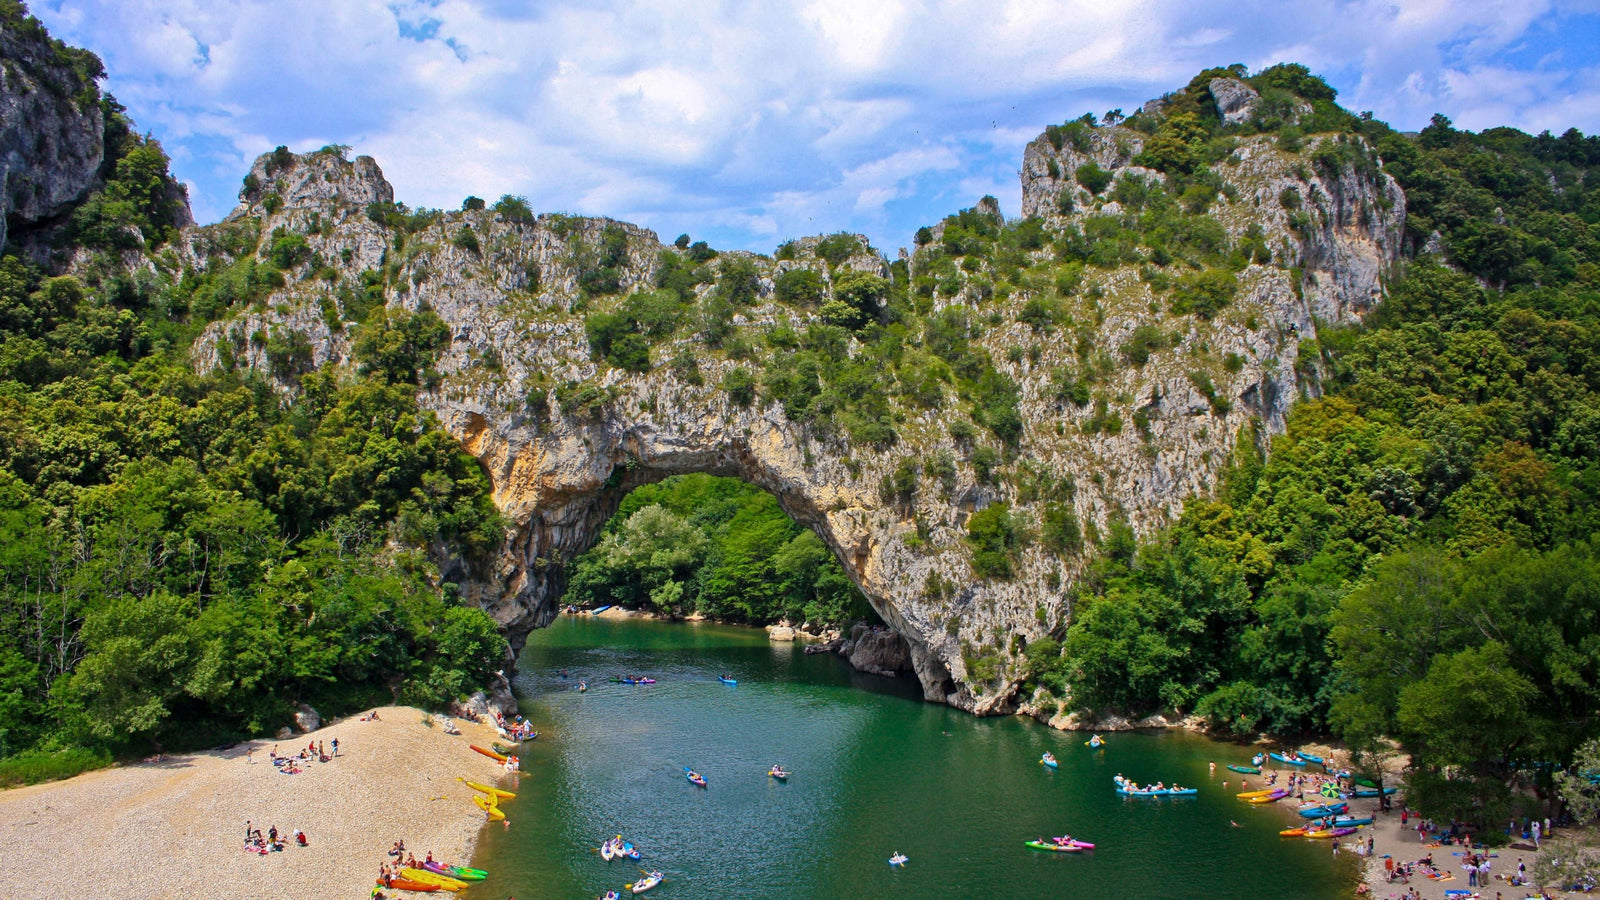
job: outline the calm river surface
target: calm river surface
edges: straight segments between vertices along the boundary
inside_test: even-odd
[[[1013,717],[986,720],[920,701],[912,681],[858,675],[829,655],[804,656],[800,645],[772,644],[755,628],[564,617],[531,637],[519,665],[522,709],[544,733],[524,749],[518,797],[503,806],[514,825],[486,830],[473,864],[491,871],[491,880],[468,894],[519,899],[595,897],[637,879],[639,863],[602,861],[593,848],[619,832],[640,847],[644,863],[668,878],[646,896],[664,898],[877,898],[903,897],[1056,898],[1348,898],[1354,883],[1353,854],[1334,859],[1327,843],[1278,838],[1286,813],[1234,800],[1238,776],[1221,768],[1249,756],[1249,751],[1186,734],[1116,734],[1100,752],[1084,747],[1084,738]],[[1140,782],[1175,781],[1202,789],[1199,797],[1123,800],[1114,793],[1111,777],[1120,772]],[[1028,850],[1025,840],[1064,833],[1099,845],[1092,853],[1054,854]],[[605,679],[635,672],[660,679],[652,686],[613,685]],[[705,775],[710,787],[701,790],[684,780],[685,765]],[[794,773],[785,785],[764,774],[776,762]],[[1046,749],[1060,757],[1060,770],[1048,771],[1037,762]],[[902,870],[885,861],[897,850],[911,859]],[[718,673],[738,678],[737,687],[717,682]],[[579,676],[590,683],[586,694],[573,690]],[[1215,760],[1219,775],[1208,779],[1207,762]]]

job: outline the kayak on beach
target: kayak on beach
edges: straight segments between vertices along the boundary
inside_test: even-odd
[[[1278,753],[1274,752],[1268,755],[1273,759],[1286,764],[1301,767],[1303,767],[1307,764],[1305,759],[1287,757]]]
[[[1280,789],[1271,792],[1265,795],[1247,798],[1247,802],[1255,804],[1261,804],[1275,802],[1289,796],[1291,792],[1284,789]]]
[[[492,750],[475,745],[468,745],[470,749],[490,758],[503,763],[508,757],[504,754],[497,753]]]
[[[469,787],[481,793],[503,799],[513,799],[517,796],[515,793],[480,783],[476,782],[468,781],[462,778],[458,777],[457,781],[461,781]]]

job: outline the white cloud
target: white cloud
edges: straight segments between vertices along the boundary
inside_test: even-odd
[[[865,231],[886,249],[905,243],[914,229],[992,192],[1013,213],[1022,146],[1046,124],[1113,107],[1130,109],[1210,66],[1300,61],[1331,78],[1345,104],[1414,130],[1439,110],[1467,128],[1507,124],[1532,130],[1600,127],[1600,82],[1594,69],[1597,4],[1536,0],[1314,0],[1303,3],[1159,0],[816,0],[789,4],[767,0],[558,0],[534,5],[488,0],[39,0],[32,7],[60,37],[103,54],[113,89],[140,125],[164,141],[203,221],[226,213],[252,156],[282,142],[298,149],[342,142],[377,157],[403,201],[453,207],[465,195],[525,194],[536,207],[632,218],[667,235],[686,230],[724,244],[770,250],[774,238],[845,229]]]

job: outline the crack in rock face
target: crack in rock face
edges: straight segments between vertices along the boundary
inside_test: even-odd
[[[1175,313],[1133,265],[1091,270],[1086,294],[1062,295],[1075,320],[1042,326],[1022,322],[1028,300],[1059,290],[1046,279],[1021,278],[1004,294],[977,277],[939,275],[923,249],[892,266],[858,237],[801,238],[775,257],[668,247],[649,231],[619,222],[492,208],[435,214],[401,228],[372,211],[394,198],[375,161],[333,153],[264,155],[254,168],[241,205],[223,224],[184,231],[176,249],[188,266],[228,261],[224,229],[254,228],[262,239],[280,228],[303,235],[314,260],[284,272],[286,283],[260,306],[211,326],[193,350],[196,366],[246,365],[294,391],[248,334],[296,330],[310,343],[312,364],[352,365],[353,322],[340,322],[341,294],[382,272],[390,310],[432,309],[451,331],[421,402],[483,467],[510,529],[496,559],[476,567],[435,546],[444,576],[501,622],[515,645],[554,617],[573,559],[592,545],[628,490],[673,474],[698,472],[737,477],[772,493],[787,513],[817,533],[904,645],[927,698],[985,715],[1028,709],[1018,692],[1026,674],[1025,647],[1066,627],[1072,588],[1091,552],[1017,538],[1000,573],[976,574],[968,526],[971,516],[1002,502],[1022,537],[1068,512],[1092,538],[1123,522],[1142,536],[1172,521],[1187,499],[1210,491],[1236,444],[1282,431],[1290,404],[1317,393],[1315,360],[1298,355],[1322,326],[1356,321],[1381,293],[1383,275],[1400,254],[1405,198],[1380,168],[1323,172],[1261,135],[1243,138],[1215,171],[1229,188],[1208,213],[1232,241],[1257,240],[1267,251],[1230,275],[1237,289],[1231,303],[1209,318]],[[765,382],[763,366],[828,313],[835,288],[876,278],[895,285],[933,273],[935,288],[913,297],[920,322],[958,307],[969,326],[964,336],[1014,388],[1020,431],[1008,445],[972,423],[973,408],[924,344],[921,326],[903,329],[894,358],[844,331],[833,352],[873,361],[895,392],[874,438],[852,440],[845,428],[791,419]],[[1108,189],[1093,197],[1072,176],[1091,160],[1115,183],[1131,176],[1160,181],[1162,174],[1133,165],[1143,135],[1122,127],[1099,127],[1078,146],[1038,139],[1027,145],[1022,169],[1023,213],[1057,229],[1120,212]],[[698,284],[682,326],[652,338],[644,366],[612,366],[592,349],[585,320],[657,285],[675,266],[700,267],[718,283]],[[1072,399],[1059,378],[1091,358],[1103,360],[1092,402]],[[797,270],[810,270],[821,294],[806,303],[779,296],[780,278]],[[714,342],[702,321],[732,280],[744,286]],[[1154,332],[1146,357],[1133,361],[1130,343]],[[1027,257],[1030,265],[1052,265],[1048,244]],[[756,390],[727,390],[742,370]],[[908,383],[930,372],[918,403]],[[998,220],[998,206],[979,205],[974,215]],[[907,470],[917,476],[908,490],[894,478]],[[266,239],[247,252],[266,258]]]

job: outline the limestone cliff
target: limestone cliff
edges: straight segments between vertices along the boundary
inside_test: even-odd
[[[59,215],[85,196],[99,178],[104,156],[104,122],[94,78],[101,72],[99,61],[86,51],[71,49],[51,39],[31,16],[0,16],[0,152],[0,246],[4,246],[9,229],[24,228]]]
[[[1212,488],[1240,433],[1281,431],[1287,406],[1315,386],[1299,348],[1325,324],[1354,321],[1380,296],[1384,272],[1399,254],[1405,199],[1365,146],[1343,146],[1350,164],[1314,163],[1309,152],[1334,137],[1312,137],[1297,154],[1260,135],[1242,138],[1215,170],[1224,188],[1207,213],[1230,239],[1262,247],[1229,277],[1238,287],[1232,302],[1208,317],[1171,311],[1158,274],[1126,262],[1084,270],[1082,289],[1058,287],[1048,244],[1027,251],[1011,275],[974,261],[919,298],[919,316],[958,306],[971,311],[971,339],[1018,388],[1022,432],[994,464],[978,459],[990,440],[972,432],[968,402],[951,383],[933,380],[934,403],[890,398],[892,438],[865,444],[793,421],[764,387],[747,406],[719,385],[734,368],[756,369],[821,311],[776,298],[777,279],[787,270],[810,269],[826,295],[850,271],[900,279],[925,274],[931,258],[920,249],[903,270],[860,245],[848,258],[824,260],[819,239],[797,240],[778,259],[728,252],[704,263],[712,275],[755,267],[750,294],[731,318],[731,339],[709,342],[692,327],[678,328],[656,340],[648,371],[628,371],[596,358],[585,332],[585,315],[607,309],[695,251],[664,246],[651,231],[605,220],[482,209],[437,214],[401,227],[383,214],[394,193],[371,158],[346,161],[339,152],[265,155],[252,170],[241,207],[220,225],[186,231],[181,244],[185,265],[226,263],[241,231],[256,239],[243,252],[267,257],[270,234],[303,234],[310,250],[267,301],[211,328],[196,346],[196,366],[244,364],[272,372],[262,335],[297,330],[309,342],[315,364],[351,364],[350,297],[364,285],[382,284],[390,308],[432,308],[449,326],[453,341],[438,364],[443,379],[421,398],[491,475],[496,503],[513,525],[492,573],[452,572],[517,642],[553,617],[570,559],[590,546],[625,492],[642,483],[684,471],[737,476],[772,492],[786,511],[817,531],[906,646],[927,698],[984,714],[1015,710],[1025,643],[1061,627],[1083,556],[1024,541],[1013,552],[1011,578],[974,575],[965,524],[974,512],[1004,501],[1029,531],[1051,503],[1066,503],[1093,534],[1123,520],[1143,534],[1171,520],[1187,499]],[[1056,235],[1122,213],[1107,187],[1093,194],[1073,179],[1090,160],[1116,180],[1165,176],[1133,164],[1146,137],[1130,128],[1089,128],[1080,147],[1039,138],[1024,151],[1022,212]],[[1099,367],[1092,403],[1065,398],[1055,374],[1093,358]],[[1025,322],[1029,300],[1059,294],[1072,324]],[[605,289],[594,291],[595,252],[608,246]],[[911,491],[888,489],[896,470],[922,473]],[[704,283],[694,290],[704,300],[720,287]],[[293,377],[274,371],[285,391]],[[957,463],[936,474],[939,458]],[[842,352],[865,352],[853,339]]]

